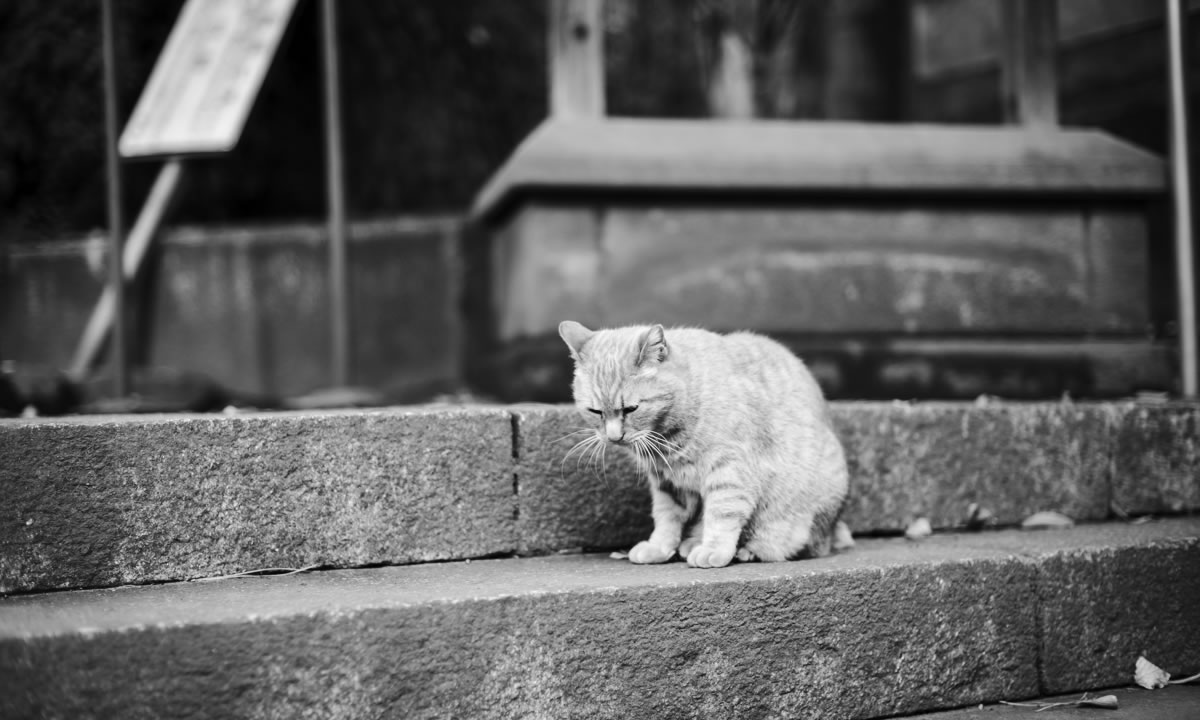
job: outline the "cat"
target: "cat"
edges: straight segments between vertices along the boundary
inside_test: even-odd
[[[676,553],[692,567],[711,568],[727,566],[733,559],[771,562],[824,555],[853,543],[839,517],[848,495],[848,472],[843,448],[832,428],[826,403],[818,384],[799,358],[774,340],[747,331],[722,335],[701,329],[636,326],[593,331],[574,321],[563,321],[558,329],[575,363],[572,389],[577,407],[595,431],[580,444],[608,444],[630,454],[649,478],[654,531],[630,550],[628,560],[640,564],[668,562]]]

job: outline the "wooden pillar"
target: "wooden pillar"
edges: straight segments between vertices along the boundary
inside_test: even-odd
[[[745,119],[757,116],[753,42],[756,38],[756,29],[758,22],[758,0],[714,0],[703,5],[702,34],[701,44],[706,49],[704,61],[709,114],[714,118]]]
[[[1004,37],[1002,64],[1002,102],[1007,122],[1036,127],[1053,127],[1059,124],[1057,89],[1057,0],[1002,0]]]
[[[550,82],[550,111],[553,116],[563,118],[602,118],[605,114],[602,8],[602,0],[548,0],[550,4],[548,49]]]

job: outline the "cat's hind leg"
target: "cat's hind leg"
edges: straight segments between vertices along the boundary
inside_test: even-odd
[[[738,549],[735,555],[735,559],[740,562],[752,562],[758,559],[747,547],[743,547]]]
[[[807,547],[812,540],[812,523],[813,519],[811,514],[802,514],[792,518],[759,519],[751,537],[747,539],[745,547],[753,556],[764,562],[780,562],[793,559]]]

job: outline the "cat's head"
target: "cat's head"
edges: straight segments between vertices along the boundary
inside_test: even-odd
[[[564,320],[559,327],[559,333],[567,345],[575,362],[573,389],[575,404],[594,429],[611,443],[632,445],[661,438],[677,396],[680,380],[673,365],[672,353],[661,325],[639,326],[593,331],[576,322]]]

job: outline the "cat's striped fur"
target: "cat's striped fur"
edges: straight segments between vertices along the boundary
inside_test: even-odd
[[[849,485],[843,449],[831,427],[825,401],[814,378],[799,359],[776,341],[744,331],[721,336],[705,330],[640,326],[594,331],[568,320],[558,328],[575,361],[573,388],[575,403],[596,432],[583,443],[608,443],[634,455],[650,482],[654,531],[628,555],[634,563],[660,563],[677,553],[694,567],[722,567],[733,559],[773,561],[828,554]]]

